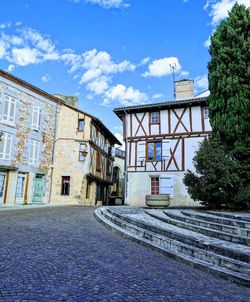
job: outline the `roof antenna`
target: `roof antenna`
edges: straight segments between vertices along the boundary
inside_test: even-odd
[[[176,63],[170,63],[169,65],[172,70],[173,76],[173,86],[174,96],[174,100],[176,100],[176,96],[175,81],[175,77]]]

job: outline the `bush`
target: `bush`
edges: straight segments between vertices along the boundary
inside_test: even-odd
[[[239,165],[238,161],[229,156],[225,151],[224,147],[215,139],[209,140],[205,139],[200,145],[200,149],[197,151],[193,160],[196,173],[189,170],[185,173],[183,181],[188,188],[188,192],[193,200],[200,201],[203,205],[214,208],[229,207],[234,208],[236,198],[239,194],[241,186],[241,180],[239,174]]]

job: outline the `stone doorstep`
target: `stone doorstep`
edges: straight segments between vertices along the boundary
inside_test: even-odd
[[[152,211],[145,211],[147,214],[166,223],[167,223],[178,226],[178,227],[183,228],[206,235],[210,237],[212,237],[227,241],[241,244],[245,245],[250,246],[250,238],[237,235],[230,234],[216,230],[213,230],[209,228],[193,225],[189,223],[180,221],[178,216],[172,215],[171,214],[164,211],[165,217],[162,217],[156,214],[153,214]]]
[[[168,250],[172,250],[176,253],[181,253],[187,256],[190,256],[202,261],[205,261],[211,265],[219,266],[225,268],[241,273],[250,275],[250,264],[222,256],[209,251],[205,251],[203,250],[181,242],[167,238],[166,237],[152,232],[136,226],[130,223],[128,223],[117,217],[115,217],[110,213],[108,211],[104,211],[103,214],[107,219],[111,221],[120,227],[129,231],[136,234],[136,235],[153,242],[158,245],[162,246]]]
[[[211,221],[216,223],[223,224],[236,227],[245,228],[250,229],[250,223],[245,222],[237,220],[226,218],[221,217],[221,218],[215,215],[209,214],[211,215],[206,215],[202,213],[198,213],[191,210],[183,210],[182,213],[190,217],[201,219],[206,219],[207,221]]]
[[[190,224],[197,225],[203,227],[221,231],[227,233],[231,233],[229,234],[236,235],[250,237],[250,230],[246,229],[247,228],[242,228],[231,226],[224,225],[203,220],[190,217],[186,216],[182,214],[182,211],[178,210],[174,210],[168,211],[170,210],[165,210],[164,213],[168,216],[174,218],[172,219],[177,219]],[[149,213],[152,211],[146,211]]]
[[[236,220],[244,221],[246,222],[250,222],[250,212],[249,214],[235,213],[221,212],[211,211],[207,211],[208,214],[213,215],[214,215],[226,218],[230,218]]]
[[[130,239],[144,246],[149,247],[167,257],[185,264],[194,268],[213,275],[213,276],[222,278],[231,282],[241,285],[246,286],[250,286],[250,280],[249,276],[235,272],[226,268],[222,268],[208,263],[204,261],[196,259],[192,257],[185,256],[179,253],[178,254],[168,250],[154,243],[148,239],[139,236],[128,231],[112,222],[103,215],[103,210],[104,209],[100,208],[95,211],[95,215],[96,219],[111,231],[123,237],[123,238]]]
[[[135,218],[131,219],[130,217],[121,215],[113,210],[107,210],[117,217],[144,229],[148,230],[167,237],[174,240],[180,241],[193,246],[203,249],[207,251],[211,251],[221,255],[245,262],[250,262],[250,253],[249,249],[244,246],[232,243],[226,242],[200,234],[198,234],[192,231],[188,231],[175,226],[168,225],[165,223],[160,223],[154,219],[149,222],[150,219],[147,219],[148,217],[143,216],[140,220]]]

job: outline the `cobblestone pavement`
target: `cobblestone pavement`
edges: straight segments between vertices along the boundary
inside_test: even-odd
[[[74,206],[62,207],[4,211],[0,212],[0,301],[42,301],[46,302],[59,301],[141,301],[145,302],[170,301],[183,302],[201,301],[218,302],[225,301],[232,302],[249,301],[250,289],[237,286],[211,276],[169,259],[149,249],[111,233],[98,223],[93,216],[94,209]]]

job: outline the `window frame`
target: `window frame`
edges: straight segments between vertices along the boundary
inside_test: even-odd
[[[85,119],[81,118],[79,118],[78,121],[78,125],[77,130],[80,132],[84,132],[85,130]],[[80,129],[80,122],[83,122],[83,129]]]
[[[162,160],[162,141],[158,141],[160,140],[156,141],[151,141],[147,142],[146,147],[146,161],[147,161],[151,162],[156,161],[158,162]],[[148,155],[149,148],[149,144],[154,144],[154,155],[153,159],[149,159],[148,157],[149,153]],[[159,143],[161,144],[161,158],[159,159],[157,159],[157,155],[156,148],[157,150],[156,146],[158,142]]]
[[[12,149],[13,143],[13,137],[14,137],[12,133],[7,132],[3,132],[3,134],[1,138],[1,142],[5,142],[3,144],[3,149],[2,156],[0,156],[0,159],[3,160],[11,160]],[[6,153],[7,149],[7,140],[8,140],[10,139],[9,153]]]
[[[155,112],[150,112],[150,124],[152,125],[161,123],[160,122],[160,112],[158,111],[153,111]],[[157,122],[152,121],[152,119],[153,117],[154,119],[153,114],[157,114],[157,118],[158,116],[157,121]]]
[[[61,176],[61,196],[70,196],[70,183],[71,177],[69,176]],[[70,181],[67,183],[69,183],[68,192],[66,193],[64,193],[64,189],[63,184],[64,186],[64,179],[66,182],[66,180]]]
[[[14,97],[8,94],[4,94],[3,97],[2,116],[1,121],[6,124],[14,125],[16,124],[16,120],[17,104],[17,98]],[[11,108],[12,104],[14,104],[14,108],[13,117],[11,118],[10,112],[11,114]],[[6,102],[8,102],[7,112],[7,114],[5,114],[5,110]],[[13,118],[13,120],[11,119]],[[8,101],[7,100],[8,98]]]
[[[96,151],[96,171],[99,171],[100,173],[101,169],[101,156],[100,152]]]
[[[160,177],[158,176],[151,176],[150,179],[150,191],[151,195],[160,195]]]

